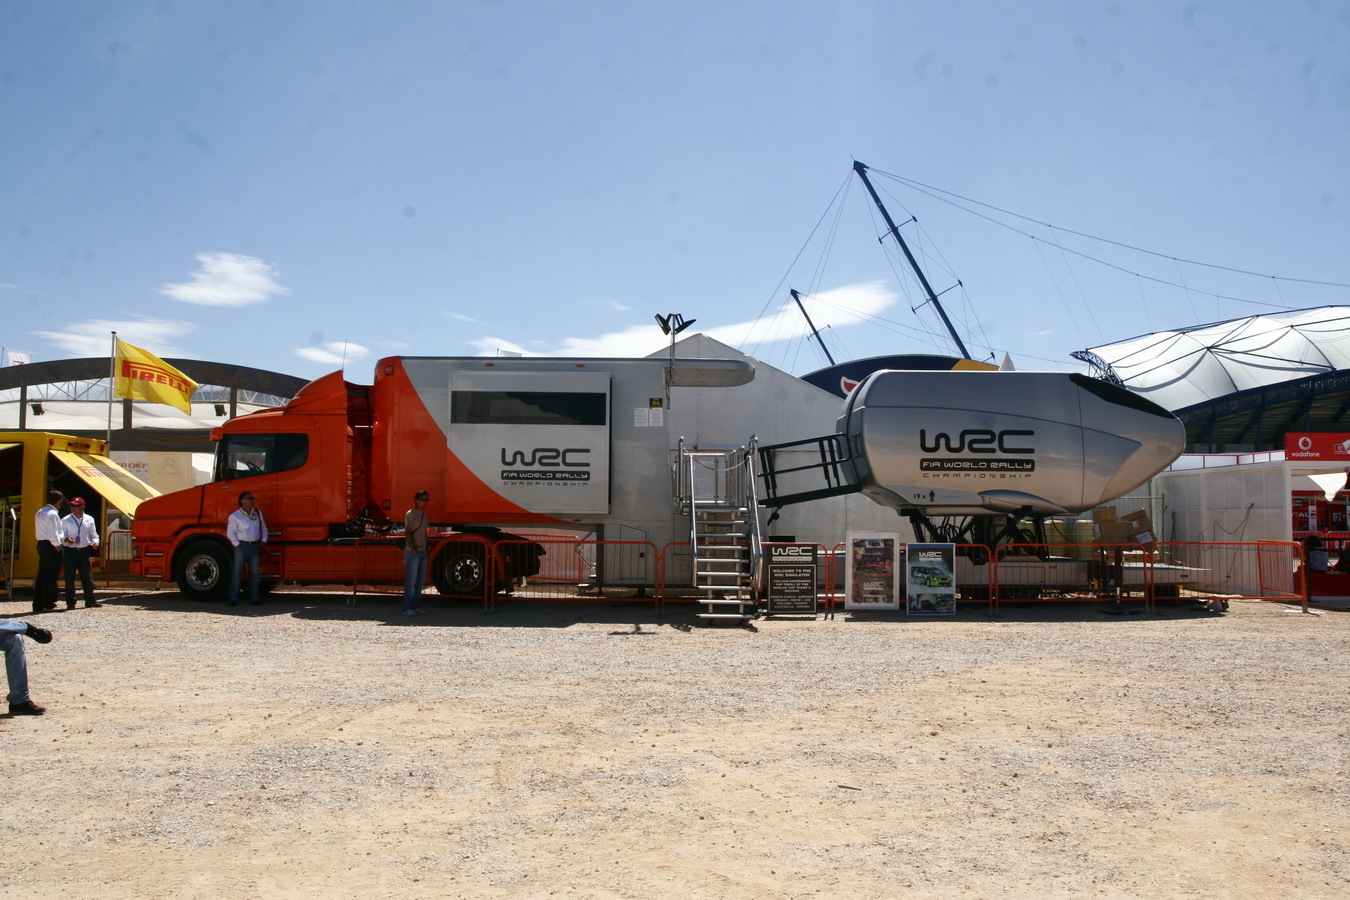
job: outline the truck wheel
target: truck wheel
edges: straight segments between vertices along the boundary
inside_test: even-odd
[[[189,599],[203,601],[216,601],[224,598],[228,590],[229,576],[232,557],[225,545],[215,540],[199,540],[188,545],[181,553],[175,579],[181,593]]]
[[[453,543],[443,548],[436,558],[432,574],[436,589],[441,595],[480,598],[484,596],[483,585],[485,569],[483,544],[474,543]]]

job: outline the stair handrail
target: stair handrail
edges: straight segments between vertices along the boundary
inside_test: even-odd
[[[760,596],[763,567],[763,552],[758,499],[758,473],[756,469],[756,463],[759,457],[757,435],[752,435],[747,446],[743,451],[746,470],[746,507],[749,520],[751,583],[753,595],[757,600]]]
[[[677,514],[683,514],[690,513],[683,474],[685,452],[685,439],[682,435],[677,442],[677,453],[671,464],[671,484],[672,510]]]

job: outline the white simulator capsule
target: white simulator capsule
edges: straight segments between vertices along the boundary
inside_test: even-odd
[[[872,373],[850,394],[838,423],[859,489],[878,504],[933,515],[1059,515],[1080,513],[1129,493],[1175,460],[1185,448],[1184,424],[1168,410],[1121,387],[1076,373],[981,371],[950,372],[882,370]]]
[[[1184,449],[1186,436],[1182,422],[1166,409],[1128,390],[1088,376],[1068,373],[989,371],[876,370],[848,394],[835,434],[759,448],[764,507],[776,507],[859,491],[878,503],[925,522],[934,517],[1042,517],[1080,513],[1129,493],[1175,460]]]

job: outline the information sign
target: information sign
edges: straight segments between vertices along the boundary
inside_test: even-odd
[[[955,615],[957,592],[955,582],[955,546],[951,544],[909,544],[907,548],[906,607],[908,615],[924,616]]]
[[[901,601],[900,578],[905,566],[905,545],[900,544],[899,534],[848,532],[846,544],[846,565],[845,608],[849,610],[899,610]]]

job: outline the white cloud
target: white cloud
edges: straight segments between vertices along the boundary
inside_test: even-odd
[[[298,356],[313,362],[335,365],[340,365],[369,356],[370,350],[365,346],[349,342],[328,342],[316,347],[299,348],[295,351]]]
[[[195,331],[197,326],[189,322],[169,320],[142,319],[129,321],[95,320],[73,324],[64,332],[41,331],[32,333],[65,350],[72,358],[91,357],[110,357],[112,350],[112,332],[116,332],[117,338],[161,357],[197,358],[197,354],[186,352],[176,342]]]
[[[447,311],[443,313],[446,317],[460,322],[471,323],[476,323],[482,320],[480,320],[466,315]]]
[[[506,351],[512,354],[518,354],[530,356],[542,355],[528,351],[520,345],[508,340],[489,336],[468,342],[477,350],[477,356],[498,356],[500,351]]]
[[[200,265],[191,282],[178,284],[165,284],[159,292],[184,302],[206,306],[238,307],[264,302],[274,295],[283,295],[289,292],[275,280],[276,267],[254,257],[227,253],[209,253],[196,256]]]
[[[635,325],[623,330],[589,337],[563,337],[557,345],[531,351],[499,338],[487,337],[471,342],[481,356],[496,356],[499,349],[512,350],[532,356],[637,357],[648,355],[669,346],[669,339],[653,321],[649,324]],[[866,325],[872,317],[884,311],[896,302],[898,295],[879,281],[833,289],[803,298],[818,329]],[[733,347],[742,345],[753,338],[757,343],[797,340],[808,330],[795,303],[789,299],[780,307],[763,318],[734,324],[712,325],[711,316],[686,315],[686,320],[696,320],[694,325],[684,332],[684,336],[700,332]],[[788,329],[780,325],[784,318],[793,323]]]

